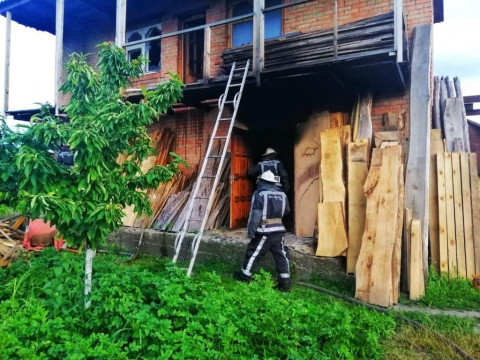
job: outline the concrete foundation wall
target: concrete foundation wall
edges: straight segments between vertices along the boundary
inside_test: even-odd
[[[322,277],[333,280],[345,277],[343,260],[339,258],[325,258],[313,256],[313,239],[297,239],[290,235],[286,237],[286,245],[290,248],[292,272],[297,279],[306,279],[312,274],[321,274]],[[215,232],[215,234],[205,234],[200,245],[196,260],[196,264],[209,260],[221,260],[233,264],[238,264],[238,269],[242,264],[248,239],[239,236],[227,237]],[[146,229],[138,254],[145,254],[173,258],[174,250],[175,233],[169,233],[150,229]],[[123,228],[110,236],[110,242],[118,245],[129,252],[136,252],[142,228]],[[268,254],[258,263],[257,271],[259,267],[274,271],[275,267],[272,256]],[[184,241],[191,240],[193,236],[186,237]]]

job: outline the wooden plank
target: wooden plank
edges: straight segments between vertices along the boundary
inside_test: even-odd
[[[445,135],[446,143],[448,152],[465,152],[465,141],[463,132],[462,119],[462,110],[463,102],[462,102],[455,98],[447,98],[446,101],[444,117]]]
[[[444,77],[441,77],[440,82],[440,119],[441,123],[442,133],[445,138],[445,131],[446,133],[444,116],[445,110],[446,100],[448,97],[448,93]]]
[[[455,217],[455,233],[456,241],[457,263],[457,271],[458,277],[466,278],[466,270],[465,247],[463,212],[463,199],[462,184],[460,162],[460,154],[456,153],[452,153],[452,169],[453,179],[454,195]]]
[[[439,252],[439,268],[440,273],[448,273],[449,269],[448,252],[447,220],[447,212],[445,172],[445,155],[442,153],[438,153],[436,157],[437,169],[437,179],[438,187],[437,185],[438,199],[438,236],[439,242],[438,246]]]
[[[472,219],[473,225],[474,247],[475,274],[478,275],[480,274],[480,193],[478,176],[477,161],[477,153],[469,153],[470,177],[471,188],[472,202]]]
[[[398,126],[400,114],[397,112],[387,112],[382,115],[382,119],[383,131],[387,132],[394,131],[399,131],[399,126]]]
[[[437,75],[434,78],[434,86],[433,107],[433,120],[432,125],[434,129],[440,129],[441,131],[441,126],[440,105],[440,79]]]
[[[452,155],[451,153],[445,153],[445,189],[446,189],[447,231],[448,257],[449,263],[448,267],[450,276],[457,277],[457,265],[456,242],[455,213],[454,191],[453,180]]]
[[[411,250],[411,224],[413,216],[413,210],[411,209],[405,208],[404,225],[403,247],[402,251],[403,253],[402,262],[403,270],[402,274],[403,286],[403,292],[410,292],[410,272],[411,266],[410,268]]]
[[[470,170],[468,154],[466,153],[460,153],[460,159],[462,190],[463,216],[465,244],[466,275],[467,279],[473,279],[473,275],[475,275],[474,242],[473,233],[472,208],[472,199],[470,179]]]
[[[371,110],[373,101],[373,97],[371,93],[360,96],[359,107],[359,113],[358,132],[354,138],[366,138],[371,139],[372,137],[373,130],[371,116]]]
[[[320,173],[322,186],[323,202],[341,202],[344,206],[346,197],[346,191],[343,174],[344,165],[343,167],[342,140],[342,132],[341,127],[324,131],[320,133],[321,151]]]
[[[430,85],[431,81],[430,74],[432,47],[432,24],[418,26],[414,29],[413,50],[411,66],[410,105],[410,137],[405,187],[405,206],[412,209],[414,218],[420,220],[422,228],[424,277],[428,277],[428,222],[429,218],[428,211],[428,198],[430,150],[431,110]]]
[[[354,273],[361,244],[362,237],[365,226],[366,204],[366,198],[363,192],[363,187],[368,174],[369,150],[369,139],[360,139],[348,145],[347,158],[348,210],[348,241],[347,262],[346,269],[347,273]]]
[[[342,202],[327,202],[318,204],[318,244],[316,254],[316,256],[334,257],[339,256],[347,249],[348,245],[345,223],[345,217]]]
[[[401,146],[394,146],[383,149],[373,149],[372,164],[364,188],[364,192],[367,198],[366,223],[356,269],[356,297],[366,302],[383,306],[391,306],[395,302],[394,295],[394,285],[398,280],[393,281],[392,264],[400,259],[393,259],[395,254],[396,232],[398,218],[397,214],[399,199],[399,174],[401,159]]]
[[[423,260],[422,249],[423,247],[421,235],[421,224],[419,220],[413,219],[411,223],[411,257],[410,262],[411,266],[410,275],[410,291],[409,296],[411,300],[417,300],[425,295],[425,288],[423,272]]]
[[[457,76],[453,79],[457,100],[461,103],[462,117],[463,138],[464,140],[465,150],[466,152],[470,152],[470,148],[469,129],[465,106],[463,96],[460,80]]]
[[[403,161],[400,161],[399,165],[398,178],[398,203],[397,214],[396,233],[396,237],[394,247],[393,257],[392,264],[392,284],[393,290],[392,294],[393,298],[392,300],[393,304],[397,304],[400,296],[400,281],[401,277],[402,255],[402,236],[403,232],[404,210],[404,197],[405,193],[404,188],[404,170]],[[400,159],[403,157],[401,155]]]
[[[439,208],[438,199],[438,185],[436,159],[437,154],[444,152],[444,146],[440,128],[431,130],[430,143],[430,174],[429,181],[430,179],[429,190],[429,224],[430,246],[431,264],[439,274],[440,271],[439,239],[439,217],[438,206]]]
[[[319,165],[321,157],[320,152],[320,132],[329,128],[330,122],[330,112],[320,112],[312,115],[308,122],[298,125],[296,130],[294,150],[294,180],[295,226],[296,236],[301,237],[313,237],[317,218],[317,204],[322,201],[320,182]]]
[[[331,113],[330,116],[330,128],[342,127],[342,126],[346,125],[345,123],[344,114],[340,112],[336,112],[338,113]]]

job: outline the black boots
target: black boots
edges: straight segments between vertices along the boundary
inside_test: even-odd
[[[242,272],[241,271],[237,271],[233,274],[233,278],[238,281],[247,282],[251,281],[250,280],[250,277],[246,275]]]
[[[291,287],[291,279],[289,278],[280,278],[277,286],[275,287],[279,290],[285,292],[289,292]]]

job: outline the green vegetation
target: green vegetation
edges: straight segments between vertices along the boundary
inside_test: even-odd
[[[184,162],[172,152],[172,162],[165,166],[155,166],[143,175],[140,166],[141,162],[155,153],[145,127],[181,99],[183,85],[177,76],[171,75],[172,79],[159,85],[154,91],[143,90],[143,99],[138,103],[132,103],[121,94],[133,78],[137,78],[141,73],[141,63],[146,60],[142,58],[130,62],[126,61],[125,51],[111,43],[101,43],[99,47],[98,72],[87,61],[87,55],[72,53],[66,67],[68,72],[67,79],[60,90],[70,96],[70,102],[64,109],[67,118],[52,116],[50,105],[44,105],[39,113],[31,119],[31,124],[22,135],[11,131],[0,117],[0,202],[27,216],[50,220],[69,244],[81,247],[86,243],[90,248],[95,249],[106,241],[106,236],[119,228],[125,206],[133,204],[137,212],[152,212],[147,194],[136,190],[156,188],[160,182],[166,183],[179,172],[179,165]],[[68,145],[75,154],[74,167],[58,163],[50,154],[60,149],[62,145]],[[117,163],[118,154],[126,155],[126,162]]]
[[[475,290],[471,281],[459,278],[449,278],[448,274],[443,274],[440,276],[432,269],[430,269],[428,285],[427,283],[425,296],[421,299],[415,302],[404,299],[402,299],[402,303],[409,303],[441,309],[449,309],[468,310],[479,311],[480,307],[480,291]]]
[[[93,279],[96,290],[91,297],[92,304],[89,311],[85,311],[82,301],[82,287],[78,279],[82,272],[82,257],[68,253],[57,253],[48,248],[36,257],[15,262],[11,267],[0,270],[0,358],[56,359],[60,358],[77,359],[93,358],[124,359],[181,359],[185,358],[210,359],[382,359],[382,342],[392,336],[395,323],[391,317],[352,306],[306,288],[296,288],[290,293],[282,293],[273,289],[274,284],[269,274],[262,272],[251,284],[238,283],[229,278],[223,278],[215,272],[207,269],[189,279],[183,272],[160,259],[142,258],[132,263],[127,257],[99,256],[93,261],[97,276]],[[218,264],[212,267],[222,270],[222,266]]]

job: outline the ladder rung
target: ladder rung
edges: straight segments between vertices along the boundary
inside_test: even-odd
[[[228,101],[223,102],[226,104],[233,103],[235,102],[232,100]]]
[[[241,71],[246,69],[246,67],[243,67],[239,68],[235,68],[234,71]]]
[[[212,138],[217,139],[225,139],[228,137],[226,136],[215,136]]]
[[[220,158],[223,156],[219,155],[210,155],[206,157],[210,158]]]
[[[242,85],[242,83],[238,83],[240,84],[230,84],[229,87],[238,87]]]
[[[216,178],[216,175],[204,175],[201,177],[206,178]]]
[[[231,119],[233,118],[221,118],[218,120],[223,121],[233,120]]]

